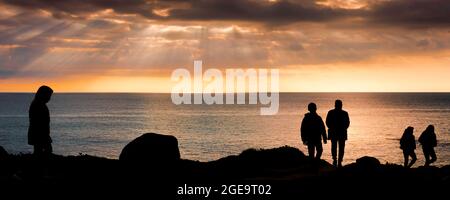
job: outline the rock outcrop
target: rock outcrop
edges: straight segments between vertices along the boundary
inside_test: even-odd
[[[178,146],[178,142],[176,137],[168,135],[164,135],[153,133],[146,133],[127,144],[123,149],[120,155],[119,160],[123,161],[140,162],[155,164],[165,164],[169,162],[173,162],[180,159],[180,154]]]

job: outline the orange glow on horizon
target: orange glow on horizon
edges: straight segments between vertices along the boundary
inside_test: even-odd
[[[416,55],[392,56],[381,56],[362,62],[313,65],[284,66],[280,68],[280,92],[287,92],[450,92],[450,57],[448,51],[431,56],[426,54]],[[16,78],[0,79],[0,92],[34,92],[41,85],[48,85],[58,92],[108,92],[141,93],[170,93],[172,88],[177,83],[170,80],[171,70],[165,69],[139,70],[121,70],[115,69],[104,73],[75,75],[62,77],[40,78]],[[193,76],[193,66],[185,66],[190,71]],[[204,70],[211,66],[204,66]],[[226,69],[221,69],[224,74]]]

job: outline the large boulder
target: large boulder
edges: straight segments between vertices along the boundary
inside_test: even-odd
[[[153,133],[146,133],[127,144],[123,149],[120,155],[119,160],[123,161],[142,162],[150,163],[155,164],[165,164],[176,161],[180,159],[180,154],[178,146],[178,142],[176,137],[168,135],[164,135]]]
[[[356,164],[360,167],[367,169],[374,169],[380,167],[381,164],[379,160],[376,158],[368,156],[364,156],[356,160]]]

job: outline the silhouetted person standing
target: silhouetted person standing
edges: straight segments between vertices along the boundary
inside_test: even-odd
[[[429,166],[429,165],[437,160],[437,159],[434,148],[435,147],[437,146],[437,141],[435,131],[435,129],[433,125],[429,125],[424,132],[420,135],[419,140],[420,144],[421,143],[426,162],[425,161],[425,166]]]
[[[52,154],[52,140],[50,136],[50,116],[48,108],[46,104],[50,101],[53,91],[50,87],[46,86],[41,86],[35,95],[34,99],[31,104],[29,110],[29,119],[28,140],[28,144],[33,145],[34,147],[34,155],[39,156],[46,156]]]
[[[308,151],[310,158],[314,158],[315,149],[317,152],[315,158],[319,160],[323,152],[322,141],[322,137],[324,143],[327,143],[326,131],[324,123],[321,117],[316,113],[317,107],[315,103],[310,103],[308,106],[309,113],[306,113],[302,121],[300,130],[301,134],[301,138],[304,144],[308,146]]]
[[[404,167],[408,167],[409,168],[416,162],[417,158],[415,152],[416,147],[416,143],[415,138],[413,134],[414,128],[412,127],[407,127],[404,132],[400,140],[400,147],[403,151],[404,159]],[[409,157],[411,157],[411,161],[408,165],[409,159]]]
[[[326,122],[328,129],[328,139],[332,141],[331,148],[333,161],[333,165],[341,168],[345,149],[345,143],[347,139],[347,130],[350,124],[349,116],[347,112],[342,109],[343,105],[341,100],[335,100],[335,109],[329,111],[327,115]],[[339,145],[339,154],[337,158],[337,149]]]

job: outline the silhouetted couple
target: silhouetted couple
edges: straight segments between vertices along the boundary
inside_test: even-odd
[[[34,154],[38,157],[42,157],[49,156],[52,152],[52,140],[50,136],[50,116],[48,108],[46,104],[50,101],[53,91],[50,87],[46,86],[41,86],[38,90],[30,106],[29,111],[29,119],[28,140],[28,144],[29,144],[34,146]]]
[[[326,122],[328,129],[328,137],[327,137],[324,123],[321,117],[317,113],[317,107],[315,103],[310,103],[308,106],[309,113],[306,113],[302,121],[301,128],[301,138],[304,144],[308,146],[308,155],[312,158],[320,159],[323,151],[322,140],[325,145],[327,143],[327,139],[331,141],[331,149],[333,161],[333,165],[336,167],[341,167],[344,155],[345,147],[345,143],[347,139],[347,130],[350,124],[349,116],[347,112],[342,109],[343,105],[341,100],[335,100],[335,109],[329,111],[327,115]],[[316,156],[314,156],[316,150],[317,152]]]
[[[423,152],[425,159],[425,166],[429,166],[429,165],[437,160],[437,158],[434,149],[437,145],[437,142],[434,125],[429,125],[419,138],[419,141],[422,146]],[[404,132],[400,140],[400,147],[403,151],[404,159],[404,166],[409,168],[416,162],[417,158],[415,151],[416,147],[416,143],[414,135],[413,136],[414,128],[412,127],[407,127]],[[411,162],[409,162],[409,157],[411,157]]]

